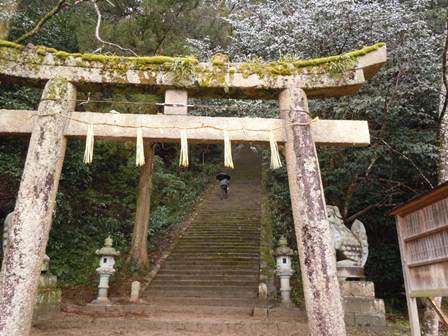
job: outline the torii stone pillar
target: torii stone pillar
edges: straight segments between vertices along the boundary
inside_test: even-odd
[[[305,92],[299,88],[292,87],[283,91],[279,98],[281,115],[285,120],[287,132],[286,152],[285,153],[287,165],[290,194],[296,235],[298,246],[308,321],[310,331],[312,336],[345,336],[346,332],[339,285],[337,280],[335,258],[326,211],[326,206],[315,145],[312,138],[307,98]]]
[[[67,123],[67,119],[75,107],[76,91],[75,87],[64,79],[51,79],[46,84],[33,127],[25,165],[19,189],[11,225],[10,239],[2,267],[3,284],[0,290],[0,336],[26,336],[30,333],[33,307],[37,290],[42,261],[44,256],[50,230],[58,185],[66,148],[66,139],[64,135],[64,129]]]

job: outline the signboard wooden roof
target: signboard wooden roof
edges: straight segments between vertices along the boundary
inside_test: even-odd
[[[410,213],[420,209],[428,205],[448,197],[448,181],[439,185],[433,189],[412,199],[401,205],[393,209],[389,214],[396,216],[405,216]]]

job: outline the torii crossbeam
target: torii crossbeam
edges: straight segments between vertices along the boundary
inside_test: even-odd
[[[311,335],[346,336],[344,316],[336,273],[336,268],[315,144],[350,146],[364,146],[370,144],[367,123],[363,121],[323,120],[313,123],[309,117],[307,97],[314,98],[355,94],[365,81],[376,73],[386,60],[386,47],[380,44],[342,55],[315,60],[265,63],[229,63],[220,56],[207,63],[199,63],[192,58],[150,57],[123,57],[67,53],[44,47],[26,47],[0,40],[0,80],[31,85],[46,85],[38,111],[20,111],[0,110],[0,134],[31,134],[30,144],[12,221],[12,235],[2,266],[3,285],[0,290],[0,335],[17,336],[28,335],[31,323],[32,304],[37,288],[37,280],[51,225],[56,193],[65,152],[66,137],[85,137],[88,123],[95,124],[95,135],[105,139],[135,139],[135,128],[143,126],[143,137],[153,142],[179,140],[179,128],[189,128],[189,139],[195,142],[222,142],[222,129],[229,129],[231,140],[235,142],[266,142],[272,130],[278,142],[284,142],[292,207],[300,260],[308,318]],[[165,94],[165,115],[146,115],[75,112],[76,90],[124,89]],[[204,97],[227,97],[279,99],[281,119],[221,118],[187,116],[187,96]]]

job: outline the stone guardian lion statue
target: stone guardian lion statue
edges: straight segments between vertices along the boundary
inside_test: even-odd
[[[337,206],[327,205],[327,212],[334,246],[336,253],[336,262],[339,274],[342,269],[348,270],[348,274],[343,275],[350,275],[352,272],[353,277],[363,277],[363,269],[366,263],[368,256],[368,243],[366,231],[363,223],[359,220],[355,220],[350,229],[346,228],[339,210]]]

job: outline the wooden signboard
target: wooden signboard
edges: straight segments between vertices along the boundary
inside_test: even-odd
[[[448,183],[444,183],[431,191],[398,207],[390,213],[396,217],[396,221],[403,271],[412,336],[420,335],[420,327],[417,308],[416,298],[428,298],[448,296]],[[436,313],[442,314],[440,310]]]

